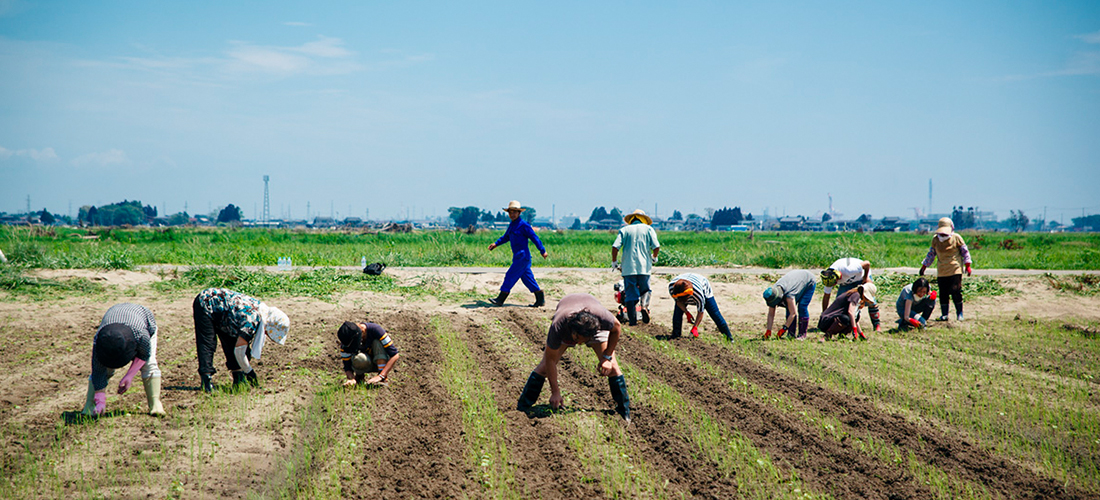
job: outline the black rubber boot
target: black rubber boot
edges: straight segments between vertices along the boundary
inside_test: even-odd
[[[243,374],[243,377],[247,383],[254,387],[259,387],[259,382],[256,370],[254,368],[252,371],[246,374]]]
[[[505,302],[505,301],[509,294],[509,292],[500,291],[497,297],[489,299],[489,302],[495,306],[502,306]]]
[[[202,392],[209,393],[213,391],[212,378],[211,374],[200,374],[201,384],[201,388]]]
[[[539,290],[534,292],[535,298],[535,302],[529,307],[543,307],[545,304],[545,296],[543,290]]]
[[[624,302],[627,314],[629,326],[636,326],[638,313],[637,308],[638,301],[632,301],[628,302]]]
[[[630,407],[630,401],[624,375],[613,377],[609,377],[609,381],[610,391],[617,405],[616,412],[629,424],[631,420]]]
[[[245,376],[243,372],[239,371],[232,371],[233,385],[234,388],[238,387],[245,382]]]
[[[517,403],[517,410],[525,412],[529,411],[534,404],[536,403],[545,382],[545,377],[535,372],[531,372]]]

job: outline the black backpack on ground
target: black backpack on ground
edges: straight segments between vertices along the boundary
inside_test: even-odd
[[[386,266],[384,263],[372,263],[363,268],[363,273],[374,276],[381,275],[384,270]]]

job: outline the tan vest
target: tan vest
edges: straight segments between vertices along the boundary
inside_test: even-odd
[[[938,237],[934,236],[932,242],[932,246],[935,250],[937,259],[937,276],[942,277],[963,274],[963,260],[961,254],[960,249],[964,244],[963,238],[956,233],[952,233],[950,237],[945,241],[941,241]]]

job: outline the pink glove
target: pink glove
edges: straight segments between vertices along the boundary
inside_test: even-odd
[[[145,361],[135,357],[129,369],[122,379],[119,384],[118,393],[121,394],[125,393],[131,386],[134,377],[146,363]]]
[[[105,411],[106,401],[106,397],[107,397],[105,392],[96,392],[94,395],[94,399],[95,405],[94,412],[96,416],[102,415]]]
[[[930,300],[934,300],[937,298],[937,294],[935,290],[931,290],[933,291],[930,291],[929,296]]]
[[[919,328],[921,327],[921,323],[915,318],[909,318],[908,321],[909,325],[913,326],[914,327]]]
[[[968,263],[966,264],[965,265],[965,269],[968,276],[971,276],[972,271],[971,266],[972,265]]]
[[[697,326],[693,326],[691,330],[692,335],[697,338],[699,335],[698,328]]]

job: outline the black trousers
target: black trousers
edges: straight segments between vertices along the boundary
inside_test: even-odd
[[[956,314],[963,314],[962,287],[962,274],[947,276],[937,278],[937,282],[939,290],[939,299],[942,316],[947,316],[949,308],[949,300],[955,304]]]
[[[226,368],[231,371],[241,369],[233,352],[238,340],[238,335],[224,330],[220,325],[222,324],[220,314],[212,315],[202,307],[197,296],[193,303],[193,315],[195,327],[196,349],[198,360],[198,373],[203,374],[215,374],[216,370],[213,365],[213,355],[219,340],[226,360]],[[251,353],[248,349],[245,354],[251,359]]]

